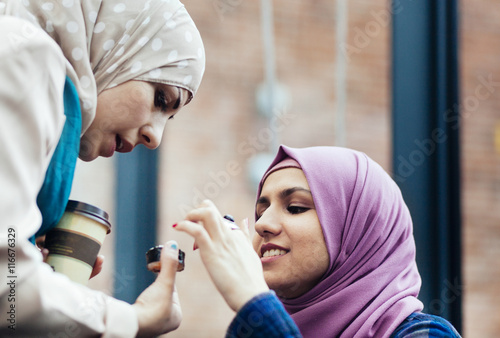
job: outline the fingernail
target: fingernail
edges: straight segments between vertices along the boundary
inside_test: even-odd
[[[172,240],[166,243],[168,248],[167,255],[172,259],[178,260],[178,245],[176,241]]]
[[[198,249],[198,247],[196,243],[194,243],[193,247],[193,251],[196,251],[194,250]]]
[[[177,226],[177,223],[176,223],[171,226],[174,228]]]
[[[227,214],[222,217],[231,222],[235,222],[234,217],[231,215]]]

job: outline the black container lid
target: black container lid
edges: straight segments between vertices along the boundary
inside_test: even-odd
[[[69,200],[66,207],[66,211],[77,213],[90,218],[108,227],[107,233],[109,234],[111,230],[111,225],[109,221],[109,217],[108,213],[101,209],[95,206],[79,201],[73,200]]]
[[[149,249],[146,253],[146,259],[148,264],[153,262],[160,261],[161,252],[163,248],[163,245],[159,245]]]

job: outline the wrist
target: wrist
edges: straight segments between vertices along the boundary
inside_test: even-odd
[[[239,312],[244,306],[254,298],[264,293],[269,292],[269,289],[267,285],[265,285],[246,291],[248,292],[242,292],[234,303],[232,307],[235,312]]]
[[[154,337],[161,333],[154,327],[154,323],[151,319],[151,317],[146,314],[142,304],[136,303],[132,305],[137,315],[138,327],[137,337]]]

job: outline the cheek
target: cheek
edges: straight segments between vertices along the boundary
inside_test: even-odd
[[[320,243],[315,243],[314,247],[310,248],[307,252],[303,257],[302,262],[303,271],[313,279],[319,279],[326,271],[329,265],[329,257],[325,245]]]
[[[111,131],[109,130],[113,130],[116,124],[116,119],[112,117],[114,116],[104,115],[100,115],[95,118],[90,127],[89,130],[95,133],[98,132],[105,133]]]
[[[145,111],[149,110],[153,104],[154,97],[152,92],[142,87],[130,91],[128,94],[127,101],[128,106],[138,115],[144,114]]]
[[[109,125],[125,124],[133,121],[140,123],[144,121],[150,112],[153,99],[152,94],[147,90],[141,87],[123,91],[113,91],[113,88],[108,92],[106,91],[100,94],[98,98],[98,103],[96,113],[96,120],[102,121],[95,127],[102,129]],[[112,120],[112,123],[107,122]]]
[[[306,273],[317,277],[322,275],[325,272],[329,265],[329,256],[324,239],[322,231],[319,229],[314,229],[309,228],[307,232],[307,230],[297,234],[292,242],[296,243],[292,251],[294,254],[294,258],[296,261],[300,261],[300,268]]]
[[[116,121],[120,121],[124,124],[142,124],[148,117],[150,110],[151,105],[144,101],[130,99],[125,102],[121,103],[120,109],[116,109],[113,115]]]

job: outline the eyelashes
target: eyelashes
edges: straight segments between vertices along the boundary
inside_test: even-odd
[[[307,212],[308,211],[312,208],[308,207],[305,207],[292,205],[290,205],[286,207],[287,212],[292,215],[295,215]],[[262,210],[258,210],[258,212],[256,212],[256,220],[258,220],[260,218],[267,208],[266,206],[266,209]]]
[[[157,89],[155,90],[154,101],[154,106],[160,108],[162,112],[166,113],[168,109],[168,104],[164,89]],[[178,108],[179,103],[178,99],[177,102],[173,108],[174,110]],[[174,115],[170,115],[172,116],[169,116],[168,120],[172,120],[174,117]]]
[[[311,208],[296,206],[288,206],[287,209],[289,213],[294,214],[298,214],[303,213],[309,210]]]
[[[167,102],[166,96],[164,90],[160,89],[157,89],[155,92],[154,101],[154,105],[159,108],[164,112],[166,112],[168,107]]]

